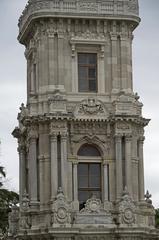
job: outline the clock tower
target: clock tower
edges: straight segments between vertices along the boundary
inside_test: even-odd
[[[27,63],[27,105],[22,104],[18,116],[19,126],[14,129],[13,134],[18,140],[19,163],[20,173],[20,203],[19,210],[15,205],[10,216],[10,238],[27,239],[84,240],[104,240],[121,239],[126,240],[157,239],[155,227],[154,210],[148,192],[144,197],[144,168],[143,158],[144,128],[150,121],[142,116],[142,104],[133,89],[132,60],[132,48],[133,32],[140,22],[138,0],[29,0],[19,20],[19,42],[25,46],[25,55]]]

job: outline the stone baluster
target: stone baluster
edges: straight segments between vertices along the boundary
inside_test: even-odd
[[[131,151],[132,137],[131,135],[130,135],[126,135],[125,140],[125,184],[130,195],[132,198],[132,164],[131,153],[132,155]]]
[[[138,171],[139,175],[138,173],[139,183],[139,200],[142,201],[144,200],[144,190],[145,192],[144,185],[144,170],[143,155],[143,149],[144,139],[146,138],[142,137],[139,140],[139,167]]]
[[[122,136],[118,135],[116,135],[115,138],[115,145],[116,161],[116,198],[117,200],[121,198],[121,196],[123,189],[123,184],[122,177],[123,179],[122,172]]]

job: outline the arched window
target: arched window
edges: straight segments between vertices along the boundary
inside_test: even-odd
[[[78,171],[78,196],[80,207],[81,210],[84,206],[87,200],[88,199],[92,197],[92,195],[96,195],[98,197],[96,198],[101,198],[101,165],[100,161],[101,157],[100,153],[98,149],[92,145],[88,144],[85,144],[79,149],[78,154],[79,158]],[[80,161],[80,157],[81,157],[85,159]]]

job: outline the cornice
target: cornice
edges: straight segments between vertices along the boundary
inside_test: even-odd
[[[75,18],[98,19],[107,19],[114,20],[112,19],[121,20],[128,20],[134,22],[134,29],[136,25],[137,26],[140,21],[139,14],[138,4],[138,0],[120,0],[116,1],[112,0],[106,1],[96,0],[92,1],[88,0],[87,1],[81,0],[82,1],[77,0],[71,1],[73,0],[62,0],[58,1],[52,0],[29,0],[29,1],[24,10],[19,20],[19,41],[22,42],[23,35],[29,27],[31,23],[37,19],[42,18],[48,18],[52,17],[57,18]]]
[[[96,117],[98,118],[77,118],[71,114],[63,114],[59,115],[53,114],[47,114],[49,115],[45,115],[29,116],[25,117],[23,121],[24,126],[30,126],[33,124],[37,125],[35,124],[46,123],[44,124],[49,123],[53,121],[65,121],[63,120],[70,122],[104,122],[108,123],[113,124],[121,122],[126,122],[131,124],[131,123],[139,125],[143,127],[147,126],[150,121],[150,119],[148,119],[141,117],[133,115],[128,116],[118,115],[110,115],[104,118]],[[15,128],[14,132],[16,130]]]

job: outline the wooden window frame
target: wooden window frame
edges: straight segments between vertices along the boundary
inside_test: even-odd
[[[86,92],[97,93],[98,91],[98,70],[97,65],[98,67],[97,57],[97,53],[80,52],[77,53],[78,65],[78,91],[81,92]],[[80,73],[80,68],[82,67],[87,69],[87,76],[86,80],[87,84],[87,89],[81,89],[80,85],[80,81],[81,81],[79,73]],[[82,55],[86,55],[86,58],[91,55],[95,55],[96,57],[96,62],[95,64],[91,63],[93,64],[85,63],[79,63],[79,56]],[[96,76],[94,77],[96,78],[90,77],[89,76],[89,70],[91,69],[95,69]],[[95,84],[96,86],[94,90],[91,90],[91,89],[90,85],[91,81],[95,81]]]

